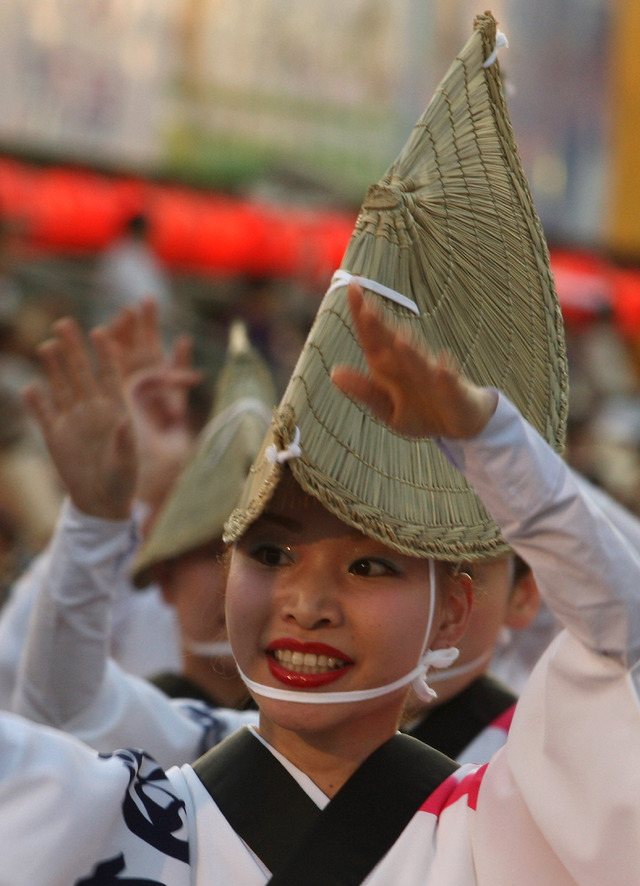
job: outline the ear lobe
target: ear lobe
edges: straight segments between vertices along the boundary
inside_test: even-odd
[[[473,597],[473,581],[467,573],[459,573],[448,578],[441,608],[440,622],[438,632],[430,645],[432,649],[443,648],[455,646],[465,632],[471,612]]]
[[[538,611],[540,603],[540,594],[532,572],[528,570],[523,576],[516,581],[509,598],[504,624],[511,629],[518,630],[524,629],[532,622]]]

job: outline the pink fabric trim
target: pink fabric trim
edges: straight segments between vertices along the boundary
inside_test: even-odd
[[[438,817],[444,809],[456,802],[467,794],[467,805],[475,811],[480,785],[488,763],[458,781],[457,774],[450,775],[425,801],[420,808],[421,811],[430,813]]]
[[[515,713],[516,703],[515,703],[500,715],[492,722],[491,726],[497,728],[501,729],[508,733]]]

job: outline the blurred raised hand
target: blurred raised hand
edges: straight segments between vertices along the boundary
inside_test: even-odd
[[[188,406],[189,390],[201,380],[201,374],[192,368],[192,340],[186,335],[178,336],[169,354],[164,351],[159,325],[157,307],[153,300],[148,299],[121,311],[107,329],[108,335],[114,346],[127,400],[131,411],[138,440],[139,468],[136,498],[155,509],[160,506],[175,479],[190,455],[194,437]]]
[[[474,436],[484,428],[496,408],[496,393],[472,383],[463,376],[450,356],[445,354],[435,355],[415,345],[407,334],[391,329],[365,301],[361,287],[351,282],[348,292],[349,305],[355,328],[369,371],[367,376],[347,366],[336,366],[332,373],[332,381],[346,395],[363,403],[382,421],[399,434],[412,437],[433,437],[468,438]]]
[[[95,329],[90,336],[93,355],[76,322],[68,317],[53,324],[53,337],[38,348],[43,370],[43,379],[28,386],[23,399],[40,425],[51,457],[74,504],[85,513],[106,519],[121,519],[129,515],[137,478],[137,455],[134,425],[124,392],[115,346],[104,329]]]

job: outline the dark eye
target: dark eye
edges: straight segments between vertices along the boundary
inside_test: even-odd
[[[349,570],[352,574],[363,577],[374,577],[397,574],[398,570],[390,563],[384,560],[367,558],[363,558],[353,562]]]
[[[275,567],[285,565],[291,560],[291,555],[289,549],[284,549],[278,546],[270,544],[260,544],[251,549],[251,556],[260,563],[266,566]]]

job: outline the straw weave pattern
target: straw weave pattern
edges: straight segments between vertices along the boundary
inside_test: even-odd
[[[401,152],[379,182],[369,188],[342,263],[348,272],[372,279],[416,301],[421,316],[373,293],[367,294],[392,327],[404,327],[415,340],[434,351],[449,349],[471,381],[503,390],[538,431],[560,452],[563,446],[567,409],[567,370],[561,315],[555,292],[546,243],[521,166],[501,88],[499,66],[481,67],[495,46],[496,24],[490,13],[477,17],[474,34],[452,65]],[[338,362],[365,368],[346,307],[345,286],[326,294],[282,401],[273,436],[285,447],[299,425],[303,455],[289,464],[300,485],[344,521],[404,553],[455,561],[495,556],[509,550],[475,493],[430,440],[409,440],[394,433],[333,387],[329,373]],[[227,526],[229,537],[237,537],[260,510],[280,474],[258,461],[240,509]]]

